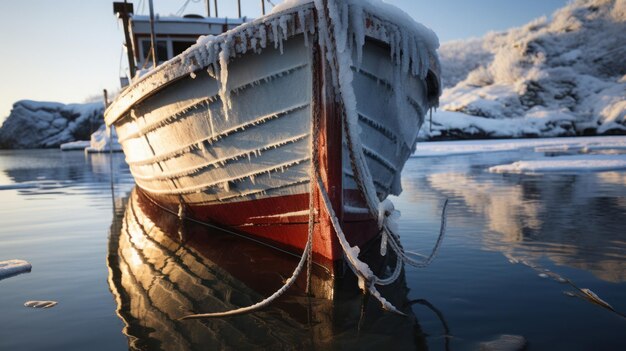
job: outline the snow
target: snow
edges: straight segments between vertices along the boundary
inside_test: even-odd
[[[58,147],[62,144],[79,140],[84,140],[90,137],[91,132],[104,124],[103,116],[104,108],[102,103],[70,104],[65,104],[54,102],[45,102],[22,100],[14,104],[10,115],[0,129],[0,148],[22,149],[27,148],[47,148]]]
[[[79,150],[83,150],[88,147],[90,146],[90,141],[82,140],[78,141],[76,141],[60,144],[60,149],[64,151]]]
[[[16,275],[30,272],[32,268],[31,264],[24,260],[16,259],[11,259],[13,260],[0,261],[0,280]]]
[[[556,172],[584,172],[620,170],[626,169],[626,154],[620,155],[583,155],[550,157],[545,157],[537,160],[519,161],[509,164],[494,166],[489,168],[489,172],[496,173],[533,173]]]
[[[106,126],[102,125],[97,131],[92,134],[90,139],[89,146],[85,148],[85,152],[93,153],[115,151],[122,151],[122,147],[118,141],[117,135],[113,127],[109,130],[107,130]]]
[[[421,139],[435,139],[543,136],[569,136],[587,134],[626,134],[626,63],[623,59],[626,51],[626,1],[594,0],[573,2],[555,12],[551,19],[541,18],[533,21],[524,26],[497,33],[491,33],[482,38],[443,44],[440,49],[444,88],[440,103],[441,111],[433,115],[433,128],[423,128],[420,135]]]
[[[500,152],[524,149],[533,150],[539,152],[553,151],[558,150],[563,151],[576,149],[581,150],[604,150],[609,149],[626,150],[626,137],[622,136],[604,136],[600,137],[576,137],[521,139],[493,140],[452,141],[438,142],[424,142],[416,144],[416,149],[412,157],[432,157],[495,152]]]
[[[604,136],[602,137],[583,137],[493,140],[468,141],[427,142],[417,144],[415,152],[412,157],[436,157],[473,154],[483,154],[521,150],[529,151],[524,154],[526,159],[499,165],[490,166],[487,171],[495,173],[535,173],[558,172],[562,173],[601,172],[626,169],[626,136]],[[492,156],[491,161],[498,161],[499,157]]]

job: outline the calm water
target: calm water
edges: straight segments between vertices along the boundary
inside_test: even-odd
[[[426,269],[407,268],[402,280],[382,293],[408,314],[406,318],[379,311],[377,303],[358,293],[350,281],[334,290],[336,303],[304,296],[301,282],[275,305],[256,314],[203,322],[176,320],[186,313],[216,311],[253,303],[274,291],[291,272],[297,259],[226,234],[213,232],[192,224],[180,225],[174,216],[161,211],[135,191],[122,155],[90,155],[52,150],[0,151],[0,260],[21,258],[33,263],[33,272],[0,280],[0,350],[89,350],[226,348],[231,349],[267,348],[274,349],[377,349],[394,345],[400,349],[471,350],[506,333],[525,337],[531,350],[626,350],[626,319],[618,314],[626,312],[626,172],[535,175],[505,175],[486,172],[491,165],[519,160],[525,156],[517,152],[411,159],[404,168],[402,196],[393,200],[402,213],[402,239],[406,249],[428,254],[438,234],[440,209],[445,199],[450,199],[447,216],[448,230],[437,259]],[[575,295],[580,292],[573,286],[590,289],[613,307],[616,313]],[[26,300],[58,300],[58,305],[45,311],[22,307]],[[313,277],[318,291],[331,291],[322,273]],[[115,179],[111,188],[111,166]]]

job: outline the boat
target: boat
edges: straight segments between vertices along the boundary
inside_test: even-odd
[[[129,55],[131,66],[141,68],[105,112],[105,123],[115,128],[138,189],[160,206],[184,218],[227,230],[293,253],[303,254],[311,241],[313,260],[333,274],[342,268],[348,245],[362,247],[381,236],[381,217],[393,213],[384,199],[401,192],[400,174],[415,145],[418,132],[428,111],[436,107],[441,90],[436,35],[396,8],[376,1],[330,0],[300,1],[281,3],[270,13],[254,20],[238,20],[217,26],[208,26],[208,33],[184,50],[171,38],[182,38],[191,45],[191,31],[185,36],[176,31],[187,22],[219,24],[218,19],[182,18],[159,27],[162,18],[152,20],[152,47],[165,48],[163,54],[151,49],[155,68],[147,69],[148,48],[146,31],[145,18],[126,15],[127,48],[140,47]],[[179,54],[164,61],[166,52]]]

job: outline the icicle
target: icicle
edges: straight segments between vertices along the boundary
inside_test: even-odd
[[[365,43],[365,26],[363,14],[363,8],[357,4],[351,6],[351,22],[352,26],[357,57],[357,69],[360,69],[362,61],[362,53],[363,47]]]
[[[278,21],[279,20],[275,19],[270,22],[272,31],[274,46],[275,49],[277,49],[279,44],[279,36],[280,34],[278,30]]]
[[[432,113],[433,109],[431,108],[429,108],[429,130],[432,134]]]
[[[401,34],[402,55],[401,60],[402,73],[408,73],[409,69],[410,58],[409,49],[409,39],[408,34],[404,30]]]
[[[228,71],[229,49],[229,43],[231,38],[227,37],[226,41],[221,45],[221,52],[219,53],[220,73],[220,89],[219,94],[222,101],[222,106],[225,120],[228,121],[229,117],[229,110],[231,107],[230,95],[230,91],[228,87]]]
[[[298,13],[298,17],[303,34],[305,47],[308,47],[309,45],[308,40],[308,36],[305,18],[305,15],[304,10],[299,10]]]
[[[411,52],[411,58],[412,66],[411,64],[412,69],[411,73],[416,76],[419,74],[421,67],[421,61],[419,60],[418,47],[417,39],[413,37],[412,39]]]
[[[284,15],[279,18],[279,23],[280,27],[282,30],[282,36],[280,40],[280,49],[281,55],[283,52],[283,41],[287,39],[288,35],[288,29],[287,25],[289,20],[291,19],[291,15]]]
[[[381,237],[380,254],[382,256],[386,256],[387,250],[387,243],[388,239],[387,232],[385,231],[383,231],[382,238]]]
[[[213,118],[211,109],[207,104],[207,114],[210,130],[210,137],[213,138],[216,132],[215,133],[215,128],[213,122]]]
[[[267,35],[266,28],[265,24],[263,24],[259,26],[258,31],[258,37],[259,35],[261,49],[263,49],[266,47],[267,39]]]

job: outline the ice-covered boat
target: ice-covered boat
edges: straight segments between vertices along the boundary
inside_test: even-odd
[[[239,25],[221,34],[202,36],[194,45],[132,82],[105,111],[106,124],[115,126],[129,166],[139,188],[160,205],[185,217],[236,231],[294,252],[302,252],[307,242],[310,209],[314,210],[312,230],[314,260],[331,269],[344,256],[331,221],[336,218],[351,245],[364,245],[380,233],[379,217],[384,216],[385,206],[378,206],[388,195],[401,193],[400,173],[415,144],[418,131],[428,110],[436,106],[440,92],[437,39],[433,32],[414,21],[402,11],[377,1],[336,0],[288,1],[278,6],[268,15]],[[335,215],[323,207],[326,194]]]

